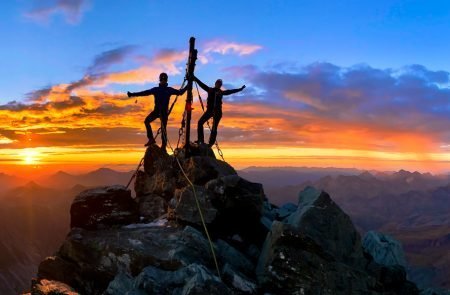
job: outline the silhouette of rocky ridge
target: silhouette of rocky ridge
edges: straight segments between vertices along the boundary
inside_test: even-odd
[[[120,185],[89,189],[78,194],[71,206],[71,230],[58,251],[40,263],[37,278],[32,281],[32,294],[273,294],[419,294],[417,287],[406,279],[404,266],[378,264],[371,255],[380,252],[376,243],[369,243],[372,249],[364,250],[361,238],[348,215],[342,211],[326,192],[308,186],[301,192],[297,203],[279,208],[268,202],[261,184],[250,182],[240,177],[230,165],[215,158],[211,149],[202,145],[193,147],[193,155],[185,159],[182,151],[170,156],[164,153],[156,146],[148,147],[144,160],[144,170],[138,172],[135,184],[136,198],[132,198],[131,191]],[[211,245],[202,223],[202,218],[208,229]],[[201,215],[196,206],[201,206]]]

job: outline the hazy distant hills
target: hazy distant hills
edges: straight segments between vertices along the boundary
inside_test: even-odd
[[[81,185],[89,187],[106,185],[113,184],[121,184],[126,185],[131,177],[134,171],[125,172],[121,172],[117,171],[107,168],[101,168],[94,171],[85,174],[75,175],[60,171],[52,175],[41,178],[36,181],[42,185],[47,187],[58,188],[65,188],[72,187],[76,185]]]
[[[43,187],[31,182],[23,186],[15,188],[3,193],[3,197],[0,201],[0,294],[17,294],[29,286],[30,278],[36,275],[38,263],[45,257],[53,254],[69,230],[69,211],[70,205],[75,195],[82,191],[86,187],[78,186],[64,190],[58,190]]]
[[[251,181],[262,183],[265,190],[275,188],[292,185],[297,185],[307,181],[313,181],[326,176],[349,175],[356,175],[364,172],[361,170],[350,168],[318,168],[296,167],[250,167],[245,169],[238,171],[239,175]]]
[[[5,174],[0,172],[0,199],[1,197],[3,192],[4,192],[12,188],[25,184],[27,181],[18,177]]]

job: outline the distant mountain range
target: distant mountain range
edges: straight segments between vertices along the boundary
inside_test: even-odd
[[[25,184],[27,181],[27,180],[14,176],[13,176],[3,173],[0,172],[0,199],[1,197],[3,192],[7,191],[15,187]]]
[[[364,232],[371,229],[378,230],[392,235],[403,243],[409,263],[415,266],[408,273],[422,288],[431,285],[450,288],[450,203],[450,175],[432,175],[428,173],[410,172],[403,170],[392,172],[365,171],[356,169],[324,168],[287,168],[279,167],[265,168],[251,167],[237,172],[245,179],[263,184],[265,193],[271,202],[279,205],[289,202],[297,203],[297,195],[304,187],[311,185],[328,192],[343,210],[349,214],[359,231]],[[27,183],[21,178],[0,173],[0,294],[15,294],[29,287],[29,279],[35,275],[38,263],[44,257],[52,254],[64,238],[69,229],[69,207],[75,195],[89,187],[116,184],[127,184],[134,171],[120,172],[105,168],[101,168],[86,174],[74,175],[62,171]]]
[[[107,185],[112,184],[121,184],[126,185],[131,177],[134,171],[125,172],[121,172],[117,171],[107,168],[101,168],[94,171],[84,174],[74,175],[61,171],[49,176],[43,177],[35,181],[44,186],[54,188],[60,188],[64,189],[70,187],[80,184],[88,187],[97,186]]]
[[[266,191],[268,189],[300,184],[306,181],[313,181],[326,176],[349,175],[358,175],[364,171],[351,168],[335,168],[331,167],[327,168],[289,167],[249,167],[238,171],[239,175],[251,181],[262,183]]]

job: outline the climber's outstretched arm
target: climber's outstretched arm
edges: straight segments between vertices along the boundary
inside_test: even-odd
[[[224,96],[227,95],[233,94],[241,91],[245,88],[247,87],[244,84],[241,88],[228,90],[224,90],[222,93]]]
[[[187,88],[187,86],[186,86],[183,88],[178,90],[173,88],[172,89],[172,93],[170,94],[175,95],[182,95],[186,92]]]
[[[209,92],[210,88],[211,87],[209,87],[196,77],[194,75],[194,79],[198,84],[201,88],[207,92]]]
[[[153,88],[151,89],[139,92],[127,92],[128,97],[132,97],[145,96],[154,95],[154,89],[156,88]]]

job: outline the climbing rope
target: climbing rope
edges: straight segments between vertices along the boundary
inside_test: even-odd
[[[132,181],[136,176],[140,168],[143,164],[144,160],[144,156],[140,161],[135,171],[129,181],[126,187],[127,190]]]
[[[221,280],[221,276],[219,267],[213,244],[206,225],[203,214],[194,185],[187,175],[182,166],[170,142],[167,137],[167,131],[163,123],[154,138],[155,140],[162,131],[166,136],[168,145],[171,150],[178,165],[183,175],[191,187],[193,192],[196,204],[200,217],[203,228],[207,237],[212,255],[215,265],[218,276]],[[179,131],[179,136],[177,144],[177,149],[180,142],[180,139],[184,132],[185,125],[185,121],[186,111],[183,115],[182,125]],[[127,189],[132,181],[136,176],[138,172],[144,161],[143,157],[140,162],[127,185]],[[169,116],[176,102],[178,95],[177,95],[169,110],[168,115]],[[223,160],[223,154],[220,150],[216,140],[216,146]],[[187,79],[186,75],[181,88],[182,89]],[[200,94],[198,90],[198,85],[196,84],[200,100],[201,100]],[[203,111],[204,110],[203,103],[201,102]],[[211,128],[208,121],[208,126],[211,131]],[[181,203],[177,200],[177,206]]]
[[[215,253],[213,244],[206,225],[202,211],[194,185],[187,175],[182,166],[177,156],[176,155],[174,150],[169,140],[167,142],[182,173],[191,187],[193,191],[194,196],[197,208],[198,209],[201,221],[203,227],[209,243],[210,248],[213,258],[218,276],[221,280],[221,276],[219,268],[217,259]],[[179,203],[178,201],[177,208]]]
[[[173,102],[170,108],[169,107],[168,116],[169,118],[169,114],[170,115],[175,104],[179,96],[178,94],[177,94],[174,101]],[[183,89],[184,86],[186,81],[187,81],[187,78],[185,74],[184,80],[181,86],[180,90]]]
[[[199,91],[198,84],[195,82],[196,87],[198,95],[199,100],[203,111],[205,113],[204,105]],[[222,150],[220,148],[217,140],[216,138],[215,145],[217,149],[218,153],[222,159],[224,161],[225,161]],[[208,119],[207,124],[208,127],[211,133],[212,129],[209,122],[211,120],[209,120]]]

